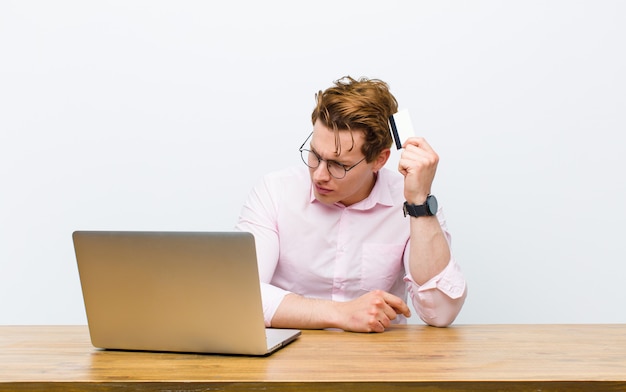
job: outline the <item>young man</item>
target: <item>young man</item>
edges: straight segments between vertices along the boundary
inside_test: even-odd
[[[390,116],[397,112],[397,103],[384,81],[344,77],[326,90],[316,95],[317,104],[312,114],[313,131],[299,148],[305,165],[270,174],[252,191],[242,209],[237,228],[255,235],[266,325],[271,327],[309,329],[334,328],[359,332],[382,332],[393,323],[403,323],[412,314],[405,301],[409,294],[420,318],[429,325],[446,326],[453,322],[463,305],[466,294],[465,280],[450,251],[450,239],[443,214],[430,192],[439,157],[425,139],[416,137],[406,141],[399,163],[399,174],[383,167],[389,158],[392,139],[388,122]]]

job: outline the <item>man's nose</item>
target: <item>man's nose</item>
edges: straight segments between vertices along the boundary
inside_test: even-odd
[[[314,169],[313,170],[313,179],[316,181],[328,181],[330,178],[330,174],[326,163],[327,162],[321,161],[318,167]]]

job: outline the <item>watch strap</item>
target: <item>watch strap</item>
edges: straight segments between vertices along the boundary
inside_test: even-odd
[[[404,215],[406,218],[407,214],[413,217],[429,216],[433,216],[437,213],[438,207],[437,199],[432,195],[428,195],[426,201],[421,205],[411,204],[405,201],[403,208]]]
[[[404,209],[404,216],[411,215],[409,216],[416,217],[426,216],[430,215],[429,212],[427,204],[425,203],[421,205],[409,204],[409,203],[405,201],[403,211]]]

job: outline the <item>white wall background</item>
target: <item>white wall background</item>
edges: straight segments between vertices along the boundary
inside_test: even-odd
[[[453,250],[468,278],[470,294],[457,323],[626,323],[626,244],[624,240],[626,217],[626,1],[374,1],[360,0],[276,1],[15,1],[0,1],[0,324],[86,324],[71,238],[75,229],[184,230],[231,230],[246,194],[263,173],[300,162],[297,148],[308,133],[315,92],[343,75],[378,77],[388,82],[403,108],[410,109],[415,127],[439,151],[441,161],[434,189],[447,214],[454,237]]]

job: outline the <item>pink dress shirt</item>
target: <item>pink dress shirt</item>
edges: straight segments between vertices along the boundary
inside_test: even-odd
[[[420,318],[427,324],[438,326],[448,326],[455,319],[463,304],[466,293],[466,281],[453,257],[442,272],[421,286],[411,278],[408,266],[410,218],[403,216],[402,207],[404,201],[402,176],[387,169],[380,170],[375,186],[367,198],[347,208],[341,204],[327,205],[315,200],[308,169],[304,166],[292,168],[269,174],[253,189],[243,207],[236,228],[254,234],[258,260],[265,322],[266,326],[271,326],[271,320],[283,297],[289,293],[296,293],[306,297],[339,301],[348,301],[376,289],[384,290],[406,300],[408,293]],[[437,216],[449,243],[450,239],[443,214],[440,207]],[[406,323],[404,316],[399,316],[394,322]]]

